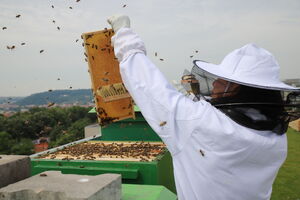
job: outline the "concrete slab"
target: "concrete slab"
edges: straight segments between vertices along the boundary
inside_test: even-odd
[[[29,177],[30,175],[30,166],[31,168],[30,160],[28,156],[12,155],[0,155],[0,188],[16,182],[24,179]]]
[[[121,175],[117,174],[105,174],[94,176],[79,175],[67,174],[63,174],[59,171],[47,171],[16,183],[0,189],[0,200],[41,200],[39,199],[48,200],[94,200],[98,199],[113,200],[121,200]]]

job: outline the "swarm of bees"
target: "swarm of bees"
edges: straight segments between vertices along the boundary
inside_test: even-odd
[[[63,149],[52,153],[48,153],[44,155],[40,156],[40,158],[53,159],[68,160],[66,161],[73,160],[103,160],[111,158],[120,159],[125,159],[129,158],[132,160],[147,162],[154,160],[158,155],[162,154],[165,150],[165,145],[162,143],[152,143],[146,142],[140,141],[142,142],[129,142],[125,143],[121,142],[105,142],[89,143],[87,142],[71,146],[63,148]]]

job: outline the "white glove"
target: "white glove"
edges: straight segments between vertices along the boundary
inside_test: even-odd
[[[108,23],[112,26],[112,30],[113,29],[116,34],[118,30],[125,27],[126,28],[130,28],[130,20],[128,16],[124,15],[115,15],[110,17],[109,17],[107,21],[108,21]]]

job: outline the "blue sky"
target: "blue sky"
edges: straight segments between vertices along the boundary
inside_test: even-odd
[[[140,35],[146,44],[148,56],[166,76],[168,80],[179,80],[185,68],[191,69],[193,59],[199,59],[218,64],[231,51],[248,43],[254,43],[270,51],[277,59],[281,67],[280,79],[295,78],[300,78],[300,56],[298,55],[300,46],[300,0],[275,0],[271,1],[261,0],[244,1],[236,0],[192,0],[188,1],[178,0],[167,0],[163,1],[153,0],[146,1],[130,0],[119,1],[87,0],[39,0],[0,0],[0,96],[25,96],[50,89],[68,89],[71,85],[74,89],[81,88],[90,88],[91,83],[83,53],[80,37],[81,33],[99,30],[109,27],[105,19],[114,14],[127,14],[131,19],[132,28]],[[8,50],[5,46],[16,46],[15,50]],[[159,57],[153,56],[156,51]],[[16,19],[17,14],[22,16]],[[20,46],[23,41],[26,45]],[[58,25],[62,30],[57,30]],[[75,39],[80,39],[76,44]],[[43,49],[43,54],[38,52]],[[6,31],[1,29],[7,27]],[[164,61],[158,59],[163,57]],[[74,9],[69,9],[70,5]],[[55,24],[51,21],[55,19]]]

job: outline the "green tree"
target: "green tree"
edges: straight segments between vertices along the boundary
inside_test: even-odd
[[[9,133],[5,132],[1,131],[3,132],[0,132],[0,154],[10,154],[11,152],[10,150],[12,145],[14,144],[14,141]]]
[[[34,153],[34,149],[33,151],[34,146],[31,140],[32,139],[25,138],[21,138],[19,142],[12,146],[11,151],[12,154],[19,155],[30,155]]]

